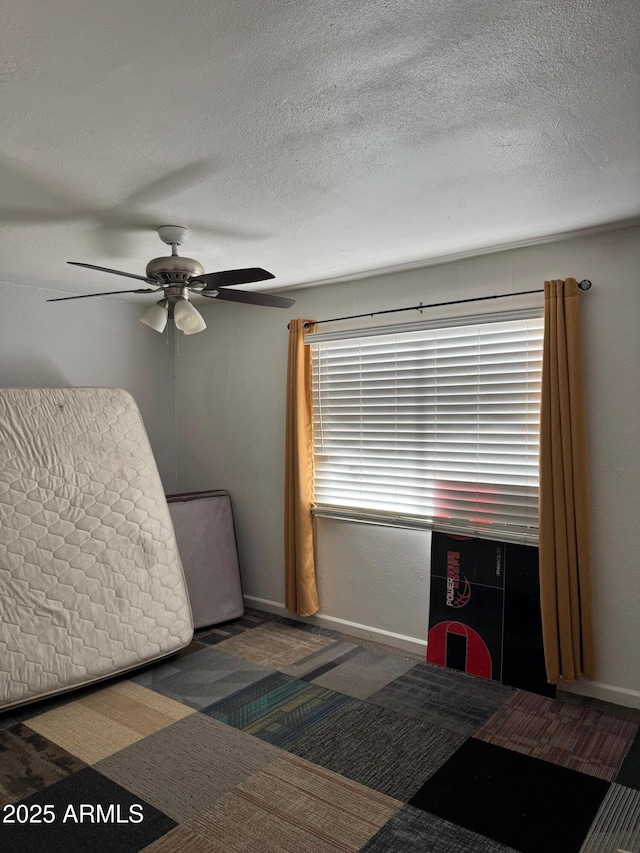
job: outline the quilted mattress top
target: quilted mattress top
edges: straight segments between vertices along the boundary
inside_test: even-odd
[[[63,389],[0,389],[0,708],[94,681],[168,654],[188,644],[193,632],[190,607],[172,524],[157,468],[137,406],[124,390],[97,388],[67,388]]]

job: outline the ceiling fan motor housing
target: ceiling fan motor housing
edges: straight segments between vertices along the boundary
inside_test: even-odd
[[[160,257],[152,259],[146,266],[146,276],[164,284],[181,283],[187,283],[190,278],[203,275],[205,272],[204,267],[196,260],[189,258],[175,255],[175,256]]]

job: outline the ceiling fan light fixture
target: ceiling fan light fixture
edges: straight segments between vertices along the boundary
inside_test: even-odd
[[[199,324],[195,328],[183,331],[185,335],[191,335],[196,334],[203,331],[207,328],[206,324],[203,318],[199,314],[200,320]]]
[[[199,261],[177,255],[177,247],[187,240],[189,232],[185,227],[168,225],[157,228],[161,240],[172,247],[171,256],[154,258],[147,264],[145,276],[120,270],[79,262],[68,261],[71,265],[126,277],[144,282],[152,287],[60,297],[46,300],[52,302],[134,293],[163,293],[163,298],[144,312],[140,321],[159,333],[164,331],[169,320],[174,320],[175,327],[187,335],[196,334],[208,328],[203,318],[190,302],[191,294],[196,294],[225,301],[282,308],[290,308],[295,300],[282,296],[244,290],[234,290],[233,286],[274,279],[275,275],[260,267],[225,270],[207,274]]]
[[[166,328],[168,317],[167,300],[160,300],[159,302],[151,306],[144,313],[140,318],[140,322],[148,326],[161,334]]]
[[[201,315],[190,302],[187,298],[181,297],[176,302],[174,308],[174,321],[177,328],[187,335],[196,334],[206,329],[206,324]]]

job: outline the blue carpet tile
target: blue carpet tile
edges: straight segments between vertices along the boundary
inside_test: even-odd
[[[275,673],[226,698],[200,710],[207,715],[279,747],[287,749],[302,736],[308,736],[319,727],[334,723],[339,726],[338,717],[354,704],[348,697],[281,673]]]

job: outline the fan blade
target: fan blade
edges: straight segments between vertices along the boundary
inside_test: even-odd
[[[190,284],[204,282],[205,286],[204,291],[240,284],[244,284],[276,278],[273,274],[261,268],[246,268],[233,270],[223,271],[201,275],[190,279]]]
[[[142,276],[108,268],[105,268],[89,264],[77,262],[66,262],[69,264],[91,269],[119,275],[143,281],[156,285],[159,283],[153,279]]]
[[[45,300],[48,302],[64,301],[74,299],[79,299],[96,297],[108,295],[113,295],[135,293],[150,293],[157,292],[157,290],[150,288],[145,289],[140,289],[124,291],[105,292],[79,295],[73,296],[50,299]]]
[[[260,292],[253,292],[221,288],[215,296],[213,292],[202,291],[200,295],[210,298],[216,298],[221,300],[228,301],[282,308],[288,308],[295,304],[295,300],[288,298]]]

